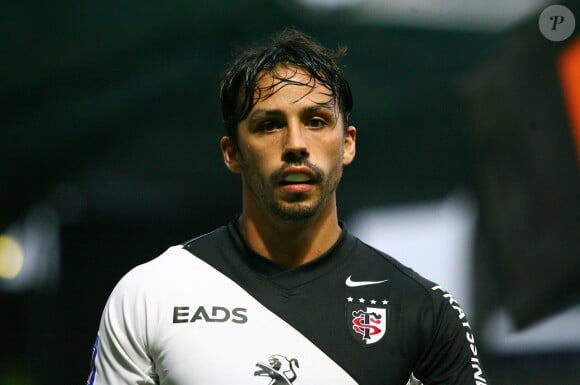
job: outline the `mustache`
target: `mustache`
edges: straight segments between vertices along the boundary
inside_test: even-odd
[[[309,169],[315,176],[315,181],[319,181],[323,179],[325,174],[322,169],[305,159],[294,162],[285,162],[283,166],[282,166],[277,170],[272,173],[269,180],[273,183],[278,183],[282,178],[283,173],[290,167],[305,167]]]

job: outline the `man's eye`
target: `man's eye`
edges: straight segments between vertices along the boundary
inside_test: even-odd
[[[270,120],[266,121],[265,121],[259,124],[259,130],[262,131],[266,131],[266,132],[275,130],[276,129],[280,126],[279,125],[276,121]]]
[[[309,127],[318,128],[324,127],[326,125],[326,121],[324,119],[318,118],[311,118],[313,119],[309,119],[307,124],[308,124]]]

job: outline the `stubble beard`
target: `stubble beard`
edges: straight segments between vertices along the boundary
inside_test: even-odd
[[[303,161],[298,164],[291,164],[294,166],[302,165],[311,169],[316,174],[316,180],[315,191],[303,194],[296,194],[293,200],[284,199],[276,195],[275,190],[279,183],[281,174],[286,167],[280,169],[268,177],[261,175],[257,172],[250,172],[245,174],[243,180],[247,187],[247,189],[258,205],[262,206],[265,210],[278,219],[286,221],[301,221],[311,219],[321,212],[327,205],[330,199],[336,191],[342,175],[342,165],[338,164],[329,171],[328,176],[317,167],[307,161]]]

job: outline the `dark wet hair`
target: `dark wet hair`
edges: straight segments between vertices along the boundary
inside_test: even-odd
[[[279,65],[292,65],[304,70],[311,76],[310,81],[314,80],[330,90],[330,96],[338,105],[339,109],[342,113],[346,128],[351,113],[353,101],[350,86],[338,61],[346,54],[346,48],[340,47],[335,51],[331,51],[325,48],[309,35],[295,29],[285,29],[261,45],[252,46],[241,51],[236,58],[226,69],[223,75],[220,90],[220,96],[223,120],[228,135],[237,143],[237,127],[240,121],[246,118],[251,110],[260,99],[270,95],[262,96],[262,90],[256,90],[259,78],[264,72],[279,80],[265,91],[273,89],[282,82],[291,82],[287,75],[285,79],[280,77],[282,72],[276,70]],[[303,84],[312,87],[311,82]],[[258,97],[254,94],[258,91]]]

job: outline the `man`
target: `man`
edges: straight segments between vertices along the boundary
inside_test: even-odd
[[[173,247],[157,258],[132,270],[116,286],[104,310],[93,355],[95,363],[88,384],[214,384],[401,384],[485,384],[474,339],[464,314],[452,296],[380,251],[375,250],[348,233],[337,214],[336,193],[343,167],[350,164],[355,156],[356,128],[348,124],[352,101],[349,85],[331,53],[305,34],[287,29],[264,45],[244,51],[225,73],[221,90],[222,111],[228,135],[220,139],[225,167],[241,176],[243,205],[241,216],[229,224],[177,247]]]

